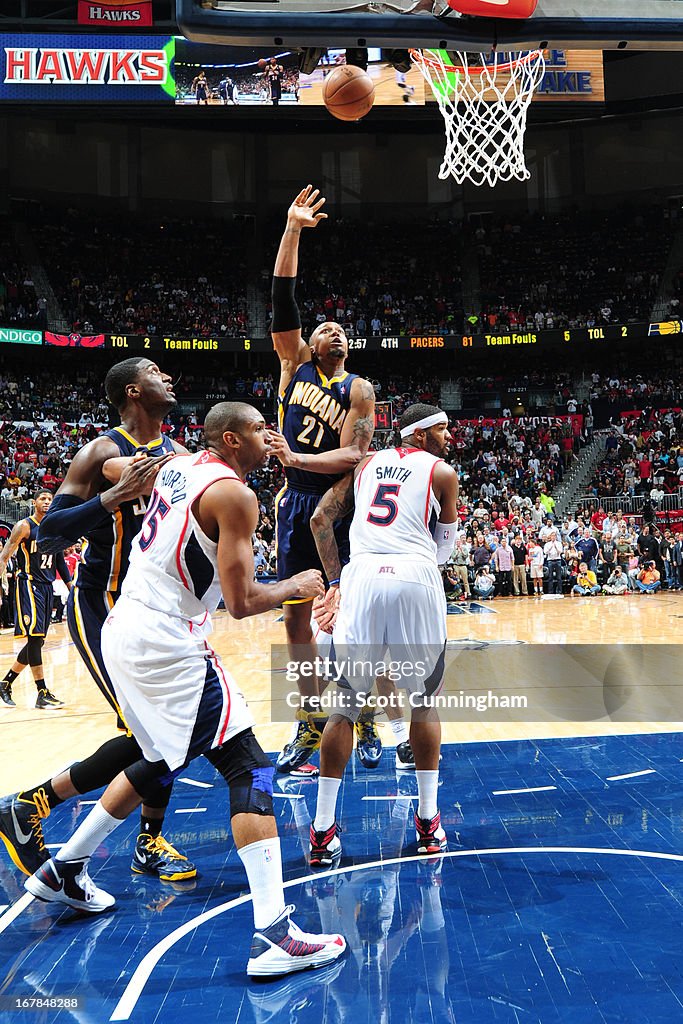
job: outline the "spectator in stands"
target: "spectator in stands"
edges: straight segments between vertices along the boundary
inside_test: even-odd
[[[622,569],[620,565],[616,565],[612,571],[606,583],[603,587],[603,593],[613,595],[623,595],[629,592],[628,584],[626,574]]]
[[[450,561],[449,566],[451,573],[460,579],[465,597],[470,598],[470,589],[468,573],[468,568],[470,564],[470,556],[471,548],[463,534],[457,538],[453,554]]]
[[[500,545],[496,547],[493,557],[493,563],[496,569],[498,590],[501,596],[510,597],[510,590],[512,571],[514,564],[514,559],[512,551],[508,543],[507,536],[503,536],[501,540]]]
[[[599,546],[593,535],[590,527],[586,526],[583,532],[583,536],[577,540],[575,545],[591,571],[596,570],[599,551]]]
[[[532,536],[529,542],[528,546],[531,582],[536,596],[542,596],[543,592],[543,578],[545,557],[543,548]]]
[[[482,600],[493,599],[495,592],[495,586],[496,580],[493,573],[487,564],[477,570],[473,586],[473,593],[475,597]]]
[[[527,585],[526,562],[528,554],[527,546],[524,543],[521,533],[517,533],[514,537],[511,545],[513,558],[512,578],[514,595],[519,597],[520,593],[524,596],[528,595]]]
[[[597,582],[596,574],[588,568],[586,562],[581,562],[575,584],[570,591],[571,598],[576,594],[583,596],[591,596],[599,594],[601,589]]]
[[[639,571],[635,579],[637,589],[641,592],[649,594],[654,593],[661,585],[660,574],[655,566],[655,561],[646,561]]]
[[[543,551],[548,568],[548,590],[549,594],[562,594],[562,566],[563,546],[558,536],[557,531],[553,529],[550,533],[549,540],[545,543]]]

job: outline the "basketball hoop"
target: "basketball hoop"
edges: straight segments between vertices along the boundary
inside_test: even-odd
[[[524,159],[523,145],[528,107],[545,69],[543,53],[539,50],[523,53],[500,64],[495,51],[489,60],[482,54],[455,53],[459,64],[447,63],[447,51],[410,49],[411,57],[430,86],[437,100],[446,125],[446,147],[438,178],[445,179],[450,175],[461,185],[467,178],[476,185],[491,185],[514,178],[525,181],[531,176]]]

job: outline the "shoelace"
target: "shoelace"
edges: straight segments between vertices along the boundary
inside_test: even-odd
[[[35,813],[31,814],[28,819],[28,823],[33,833],[37,843],[39,852],[45,851],[44,835],[42,829],[41,819],[46,818],[50,813],[50,809],[45,790],[41,788],[34,793],[34,801]]]
[[[96,886],[87,871],[87,864],[84,864],[81,871],[74,881],[82,888],[86,896],[86,900],[90,900],[94,898],[96,891]]]
[[[187,857],[178,852],[171,844],[166,841],[162,835],[153,838],[151,842],[148,845],[148,849],[152,852],[163,854],[169,854],[178,859],[183,860],[187,860]]]

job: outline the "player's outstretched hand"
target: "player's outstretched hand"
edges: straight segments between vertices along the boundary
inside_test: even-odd
[[[311,569],[298,574],[293,577],[291,581],[296,587],[296,597],[304,599],[309,598],[315,598],[324,595],[324,587],[322,575],[318,569]]]
[[[280,461],[284,467],[292,466],[296,460],[283,434],[272,432],[270,435],[269,453],[276,456]]]
[[[135,455],[123,468],[117,483],[103,495],[103,504],[106,496],[108,505],[115,499],[118,504],[150,493],[157,474],[160,468],[175,455],[174,451],[157,456],[148,456],[141,453]],[[113,459],[106,462],[103,468],[103,475],[111,480],[107,472],[108,463],[124,461]]]
[[[327,214],[319,212],[326,201],[325,197],[320,197],[320,191],[309,184],[297,196],[288,210],[288,224],[297,226],[301,228],[307,227],[312,228],[316,227],[320,220],[327,219]]]
[[[339,586],[334,586],[329,588],[324,597],[315,600],[313,606],[313,614],[320,629],[326,633],[331,634],[335,625],[339,608],[340,598]]]

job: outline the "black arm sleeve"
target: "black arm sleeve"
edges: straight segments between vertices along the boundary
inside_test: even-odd
[[[47,513],[39,525],[37,540],[39,549],[47,553],[55,553],[75,543],[91,529],[101,521],[110,518],[110,514],[103,508],[99,494],[85,503],[74,495],[56,495]]]
[[[296,277],[284,277],[272,276],[272,318],[271,331],[277,333],[296,330],[301,328],[300,314],[295,298]]]
[[[71,583],[72,578],[64,557],[63,552],[59,552],[56,557],[56,568],[59,575],[63,582],[67,584]]]

